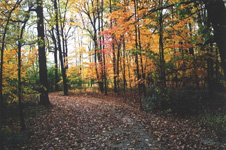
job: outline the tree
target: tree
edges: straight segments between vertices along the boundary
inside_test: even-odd
[[[208,18],[211,23],[214,30],[214,34],[215,40],[218,46],[220,54],[221,61],[221,65],[224,72],[225,82],[226,80],[226,41],[225,43],[226,35],[226,10],[225,5],[223,0],[205,0],[203,1],[206,7],[208,14]]]
[[[21,51],[23,38],[23,34],[28,20],[29,20],[30,15],[28,14],[31,12],[27,11],[29,12],[26,12],[25,20],[23,21],[22,22],[23,25],[22,26],[20,33],[18,45],[18,91],[19,107],[19,111],[21,123],[21,129],[23,130],[25,129],[25,125],[23,112],[22,99],[22,89],[21,74]],[[30,8],[29,9],[30,11]]]
[[[54,32],[54,28],[52,26],[51,32],[50,30],[51,37],[54,43],[54,55],[55,69],[55,91],[58,91],[59,90],[58,85],[59,80],[58,79],[58,53],[57,55],[58,51],[57,43]]]
[[[44,18],[43,13],[43,0],[37,0],[37,6],[36,10],[37,16],[37,22],[38,40],[38,44],[39,62],[39,67],[40,87],[40,104],[43,105],[50,105],[50,103],[48,95],[48,87],[47,72],[46,59],[45,42],[44,24],[43,21]]]
[[[22,1],[23,0],[18,0],[14,3],[16,4],[10,4],[12,3],[8,4],[13,6],[12,9],[8,10],[10,11],[6,10],[7,13],[5,14],[7,14],[6,19],[6,23],[4,27],[3,35],[1,43],[1,63],[0,67],[1,65],[0,72],[0,110],[1,108],[0,113],[0,117],[2,117],[3,113],[3,101],[4,103],[3,96],[3,68],[4,58],[3,60],[4,56],[3,58],[4,54],[5,44],[6,35],[8,30],[8,26],[10,22],[11,17],[14,10],[19,6]]]
[[[159,10],[159,56],[160,60],[159,58],[160,62],[160,86],[163,92],[164,90],[164,89],[166,86],[165,68],[164,50],[163,39],[163,27],[164,29],[163,24],[163,10]],[[159,7],[162,7],[162,0],[159,0]]]
[[[64,94],[64,95],[68,95],[68,86],[66,73],[66,69],[65,66],[66,68],[63,58],[63,53],[61,47],[61,42],[59,28],[58,13],[58,11],[57,0],[54,0],[55,17],[56,20],[55,21],[57,34],[56,37],[57,35],[58,45],[59,55],[61,64],[61,68],[63,80]]]

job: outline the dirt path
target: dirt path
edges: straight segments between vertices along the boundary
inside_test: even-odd
[[[205,149],[210,149],[217,150],[226,149],[226,143],[219,143],[217,138],[214,132],[203,125],[200,117],[196,118],[181,118],[174,115],[159,115],[150,113],[142,112],[124,103],[122,99],[111,96],[104,96],[100,94],[81,94],[66,96],[61,96],[59,92],[50,94],[50,100],[53,105],[49,108],[39,106],[34,108],[32,107],[28,112],[35,114],[26,116],[34,116],[32,117],[26,117],[27,131],[25,143],[23,149],[35,149],[56,150],[60,149],[75,150],[91,150],[95,149],[100,150],[116,150],[120,149],[131,150],[153,150],[178,149],[182,150]]]
[[[159,144],[155,141],[140,120],[136,110],[134,111],[128,106],[119,104],[112,99],[97,98],[86,96],[60,96],[56,93],[50,95],[50,100],[53,106],[31,121],[30,126],[33,126],[34,134],[31,134],[29,141],[30,144],[24,148],[29,149],[29,148],[36,149],[69,149],[67,150],[76,149],[88,150],[95,149],[141,149],[145,150],[160,148]]]

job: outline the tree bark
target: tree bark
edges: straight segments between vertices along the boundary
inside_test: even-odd
[[[23,111],[22,100],[22,89],[21,74],[21,50],[22,46],[21,42],[23,41],[21,41],[23,37],[23,33],[26,26],[26,24],[29,18],[29,15],[26,15],[25,22],[24,20],[23,25],[21,29],[18,45],[18,91],[19,107],[19,113],[21,125],[21,129],[24,130],[25,130],[25,124]]]
[[[140,59],[141,71],[141,75],[142,81],[141,85],[143,89],[144,97],[146,97],[146,91],[145,80],[145,76],[143,64],[142,52],[141,37],[140,28],[138,24],[137,29],[138,27],[138,35],[139,43],[140,55]]]
[[[120,89],[119,84],[120,80],[119,73],[119,66],[120,58],[120,54],[121,44],[118,44],[117,46],[118,50],[117,55],[117,61],[116,66],[117,64],[116,68],[117,78],[117,83],[118,95],[119,93],[119,87]]]
[[[125,41],[125,37],[123,35],[123,90],[125,94],[126,90],[126,85],[127,87],[126,82],[126,68],[125,57],[126,45]]]
[[[163,92],[166,85],[165,69],[164,51],[163,42],[163,19],[162,10],[160,10],[159,23],[159,47],[160,63],[160,76],[161,88]],[[162,5],[162,1],[160,0],[159,1],[160,8]]]
[[[55,91],[58,91],[59,90],[58,83],[58,57],[57,53],[58,51],[56,39],[54,33],[54,29],[53,27],[51,32],[52,32],[51,36],[52,34],[52,39],[54,43],[54,50],[55,48],[54,52],[54,56],[55,68],[54,67],[55,73]]]
[[[207,79],[209,92],[209,96],[211,97],[213,96],[214,88],[214,71],[213,62],[213,58],[208,58],[207,61],[207,74],[208,72],[207,77]],[[207,52],[211,52],[209,53],[209,57],[213,57],[213,55],[211,55],[213,52],[213,43],[210,43],[210,49],[207,49]]]
[[[226,82],[226,40],[225,42],[226,36],[226,11],[225,7],[224,2],[223,0],[203,0],[203,1],[205,4],[208,14],[208,18],[211,23],[214,30],[214,35],[217,45],[218,46],[221,60],[221,66],[224,73],[224,79]]]
[[[104,70],[103,74],[104,78],[103,76],[104,80],[104,87],[105,95],[107,95],[107,84],[106,69],[106,63],[105,56],[106,58],[105,53],[105,49],[104,51],[105,45],[104,47],[105,42],[104,44],[105,40],[104,35],[102,37],[103,51],[103,72]],[[104,4],[104,0],[102,0],[101,3],[101,11],[102,9],[101,14],[101,27],[103,33],[104,30],[104,23],[103,16]]]
[[[99,84],[101,93],[105,92],[104,91],[103,82],[103,74],[104,76],[103,69],[103,62],[102,57],[103,59],[102,54],[102,46],[101,31],[101,20],[100,15],[101,17],[101,11],[100,13],[101,9],[99,0],[97,0],[97,9],[98,25],[98,30],[99,40],[100,44],[99,42],[99,47],[98,58],[100,66],[100,77],[101,77],[99,81]]]
[[[40,86],[40,104],[43,105],[49,105],[50,103],[48,95],[48,88],[47,71],[46,59],[45,46],[45,41],[44,37],[45,37],[44,31],[44,27],[43,18],[44,20],[43,11],[43,0],[37,0],[37,6],[36,11],[38,20],[37,23],[38,39],[38,43],[39,61],[39,68]]]
[[[138,87],[139,97],[140,109],[142,110],[143,108],[141,100],[141,89],[140,78],[141,80],[140,75],[139,67],[138,52],[137,54],[138,48],[138,34],[137,25],[135,24],[135,48],[136,46],[135,53],[135,59],[137,74]],[[137,4],[136,0],[134,0],[134,4],[135,16],[135,22],[137,21]]]
[[[63,80],[64,94],[64,95],[68,95],[68,89],[67,80],[66,71],[64,63],[62,51],[61,46],[61,42],[59,28],[58,11],[57,0],[54,0],[54,6],[56,18],[56,27],[57,35],[58,43],[59,55],[61,56],[59,56],[61,64],[61,68]]]
[[[112,46],[113,60],[113,69],[114,77],[113,78],[114,82],[113,80],[114,84],[114,92],[117,93],[118,92],[117,88],[117,84],[116,71],[116,62],[115,49],[114,38],[114,34],[112,34]],[[112,29],[113,24],[112,17],[110,20],[110,28]],[[112,13],[112,1],[110,0],[110,13]]]

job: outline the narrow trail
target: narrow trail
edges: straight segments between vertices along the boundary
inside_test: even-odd
[[[141,120],[137,110],[134,110],[125,104],[121,105],[110,98],[106,99],[102,98],[97,98],[86,96],[59,96],[59,94],[54,93],[50,95],[50,100],[52,104],[51,108],[46,110],[40,115],[31,121],[29,126],[33,126],[34,134],[30,135],[29,143],[32,145],[25,147],[28,149],[62,149],[74,150],[80,149],[84,150],[101,149],[138,149],[147,150],[156,148],[160,149],[157,143],[152,137],[143,124]]]

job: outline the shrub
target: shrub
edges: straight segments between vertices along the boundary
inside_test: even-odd
[[[205,102],[208,98],[208,91],[204,89],[187,88],[179,89],[172,89],[174,88],[168,89],[164,89],[164,91],[157,87],[149,87],[148,90],[148,96],[142,99],[142,100],[145,110],[150,111],[158,111],[156,110],[171,112],[180,115],[189,115],[198,114],[202,109],[205,104]]]
[[[51,66],[53,67],[48,67],[47,78],[48,76],[48,88],[49,92],[51,92],[55,91],[55,66]],[[62,75],[61,71],[58,71],[58,89],[60,90],[64,89],[62,87],[62,83],[60,84],[59,85],[60,79],[62,76]]]
[[[175,113],[179,115],[191,115],[200,113],[200,112],[205,104],[205,100],[207,99],[207,95],[208,95],[206,90],[197,89],[193,89],[187,88],[189,89],[170,89],[168,93],[170,98],[170,108],[171,108],[173,113]]]
[[[205,117],[205,119],[207,126],[214,130],[220,141],[226,141],[226,115],[224,114],[218,113],[220,114],[214,115],[206,114]]]
[[[144,104],[144,109],[148,111],[154,111],[163,110],[167,110],[169,105],[169,98],[167,94],[159,88],[157,87],[149,87],[148,90],[148,96],[143,98],[142,100],[143,106]]]

